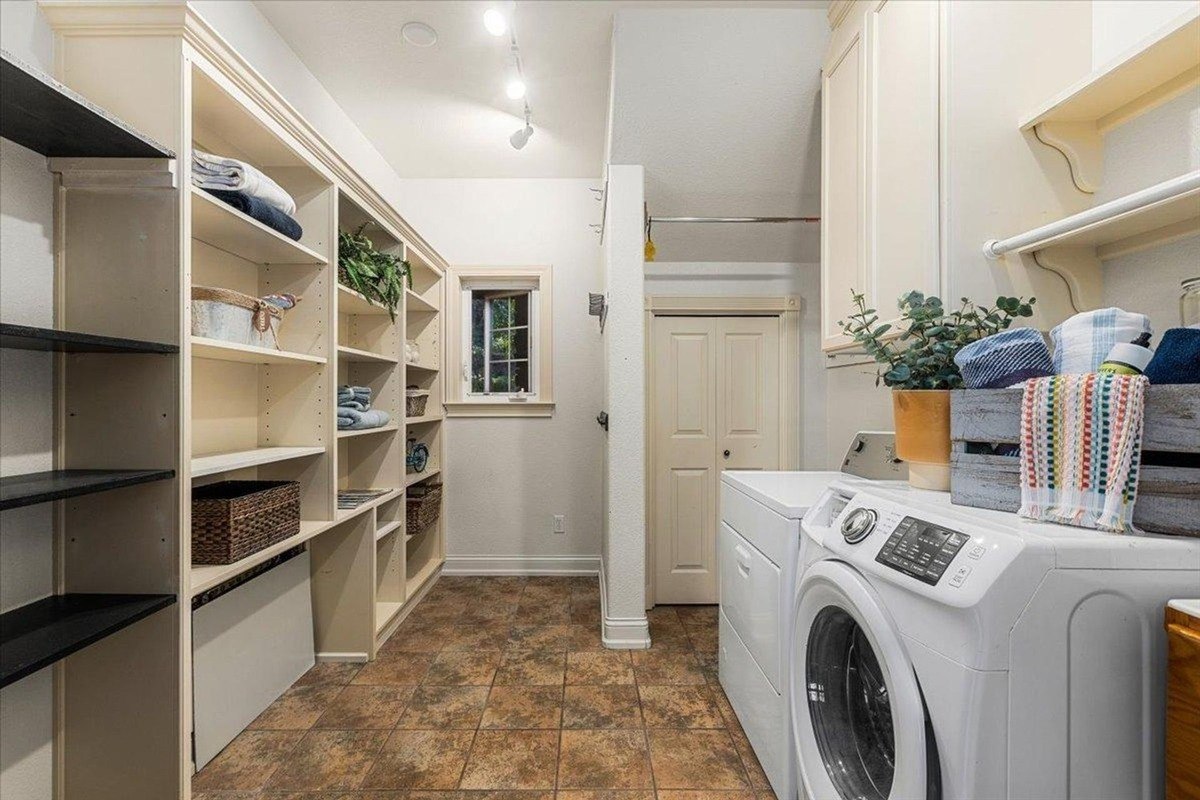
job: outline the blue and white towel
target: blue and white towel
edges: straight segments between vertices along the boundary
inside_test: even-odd
[[[193,147],[191,174],[192,183],[203,189],[226,191],[240,191],[273,207],[289,217],[296,213],[296,204],[292,196],[270,178],[248,163],[235,159],[211,154]]]
[[[1106,308],[1074,315],[1053,329],[1051,335],[1054,347],[1053,366],[1056,374],[1082,374],[1096,372],[1116,343],[1135,341],[1142,333],[1153,333],[1147,315],[1127,311],[1117,308]]]
[[[954,360],[962,375],[966,388],[971,389],[1005,388],[1019,384],[1030,378],[1043,377],[1054,374],[1050,352],[1041,334],[1032,328],[1016,328],[1004,331],[968,344],[955,354]]]

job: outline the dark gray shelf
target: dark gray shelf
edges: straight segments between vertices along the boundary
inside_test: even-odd
[[[13,58],[6,52],[0,51],[0,136],[49,157],[172,158],[176,157],[173,152],[143,135],[53,79]]]
[[[175,596],[167,594],[64,594],[43,599],[0,615],[0,689],[62,659],[176,602]]]
[[[74,332],[0,323],[0,348],[79,353],[125,353],[172,354],[180,352],[177,345]]]
[[[4,510],[131,486],[144,483],[173,478],[176,472],[172,469],[156,470],[90,470],[75,469],[50,471],[9,476],[0,478],[0,510]]]

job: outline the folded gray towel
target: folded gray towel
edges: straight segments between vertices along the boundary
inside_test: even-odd
[[[373,410],[360,413],[362,416],[348,427],[353,430],[361,430],[381,427],[390,423],[390,416],[386,411],[380,410]]]

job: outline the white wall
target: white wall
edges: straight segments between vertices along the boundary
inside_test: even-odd
[[[447,420],[446,528],[449,571],[495,568],[573,569],[595,564],[601,549],[601,463],[604,434],[593,418],[603,409],[601,339],[596,319],[587,315],[587,293],[601,291],[599,237],[588,225],[599,222],[602,208],[589,188],[601,185],[598,179],[426,179],[401,181],[402,199],[398,210],[454,265],[552,265],[553,273],[554,416],[548,419],[488,419],[462,418]],[[566,515],[566,534],[551,533],[554,514]]]
[[[1153,33],[1176,17],[1196,7],[1198,0],[1092,0],[1092,68],[1099,68]]]
[[[828,37],[826,11],[818,8],[649,8],[621,9],[615,18],[610,164],[643,164],[650,214],[657,216],[770,216],[815,215],[819,209],[820,147],[819,100],[820,66]],[[819,226],[793,223],[781,225],[660,225],[652,231],[662,261],[817,262]]]
[[[824,358],[820,351],[819,264],[729,262],[725,263],[699,262],[655,262],[645,264],[645,293],[649,296],[797,296],[801,298],[800,317],[800,366],[796,390],[800,405],[800,429],[797,433],[800,447],[800,469],[824,469],[826,451],[825,412],[826,387]]]
[[[0,320],[45,327],[53,326],[53,208],[52,179],[43,157],[6,140],[0,140]],[[24,800],[49,800],[52,792],[52,671],[45,669],[0,691],[0,797]],[[44,470],[52,468],[52,360],[48,354],[1,350],[0,361],[0,474],[7,475]],[[52,526],[49,506],[35,506],[0,513],[0,613],[52,594]],[[0,45],[20,60],[49,73],[53,48],[49,30],[31,1],[0,3]]]

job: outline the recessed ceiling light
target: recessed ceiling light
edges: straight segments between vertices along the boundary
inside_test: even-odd
[[[438,36],[436,30],[429,25],[422,22],[413,21],[405,24],[401,29],[401,33],[405,41],[415,46],[424,48],[432,46],[437,42]]]
[[[495,8],[490,8],[485,11],[483,19],[484,25],[488,32],[494,36],[503,36],[507,29],[507,21],[503,13],[499,10]]]

